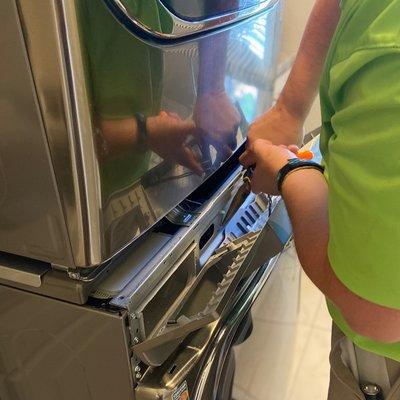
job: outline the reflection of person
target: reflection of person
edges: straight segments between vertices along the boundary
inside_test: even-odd
[[[400,270],[398,264],[400,257],[399,201],[400,189],[400,166],[398,152],[400,132],[399,108],[400,88],[397,77],[400,66],[398,17],[400,13],[400,1],[317,0],[311,15],[293,70],[276,106],[260,118],[251,128],[249,149],[241,159],[245,165],[257,164],[252,182],[255,192],[277,193],[276,179],[279,171],[282,192],[293,226],[295,243],[302,266],[311,279],[327,297],[329,309],[334,321],[331,363],[332,371],[329,400],[364,398],[359,385],[370,383],[380,386],[386,398],[400,398],[399,386],[400,378]],[[298,143],[302,126],[314,97],[329,44],[330,48],[322,77],[320,90],[323,126],[321,138],[321,149],[326,169],[325,177],[313,166],[294,168],[282,182],[283,170],[297,163],[295,145],[287,148],[275,145]],[[336,34],[332,36],[338,22]]]
[[[223,32],[199,41],[199,48],[200,60],[198,82],[198,95],[194,113],[194,119],[197,127],[201,130],[203,140],[206,145],[212,145],[217,151],[221,160],[225,160],[237,147],[236,137],[237,129],[240,123],[240,115],[231,102],[225,90],[225,77],[227,65],[227,58],[229,33]],[[223,12],[230,9],[234,9],[237,4],[237,0],[221,0],[217,2],[210,0],[206,0],[203,5],[207,14],[211,11],[215,13]]]
[[[195,132],[194,123],[181,120],[177,115],[160,111],[160,101],[162,93],[162,84],[163,66],[162,53],[159,49],[147,46],[125,30],[113,17],[101,1],[88,0],[81,3],[81,19],[90,76],[92,100],[97,126],[101,139],[104,158],[102,165],[103,191],[106,198],[115,191],[128,186],[142,176],[148,168],[149,153],[146,149],[152,150],[165,160],[179,163],[199,174],[203,173],[201,167],[193,151],[185,145],[187,137]],[[146,23],[153,26],[160,23],[163,14],[159,12],[157,2],[153,0],[142,2],[128,0],[133,2],[139,17]],[[138,112],[148,116],[144,129],[140,129],[140,124],[137,117]]]

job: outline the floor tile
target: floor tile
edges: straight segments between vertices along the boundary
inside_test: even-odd
[[[326,399],[329,382],[329,362],[330,340],[330,335],[329,331],[315,328],[311,332],[310,337],[301,360],[295,379],[290,389],[290,395],[288,400],[324,400]]]
[[[293,257],[290,249],[287,249],[279,259],[275,268],[260,295],[259,299],[252,309],[252,314],[253,318],[266,322],[287,323],[297,323],[299,297],[298,297],[299,281],[301,270],[297,262],[297,257]]]
[[[332,320],[328,311],[325,299],[322,300],[320,304],[314,321],[314,326],[320,329],[324,329],[329,331],[330,333],[332,325]]]
[[[298,319],[298,323],[307,325],[311,326],[314,322],[314,320],[319,309],[320,305],[324,300],[324,297],[317,287],[313,284],[305,274],[306,273],[302,273],[301,280],[301,291],[299,313]]]
[[[281,324],[273,322],[258,322],[255,329],[249,339],[235,350],[235,354],[237,362],[237,370],[236,381],[240,389],[249,396],[259,400],[273,400],[286,398],[303,353],[307,343],[307,338],[311,331],[310,327],[299,326],[287,324]]]

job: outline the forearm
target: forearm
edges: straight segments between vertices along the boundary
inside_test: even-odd
[[[199,53],[200,63],[198,81],[198,96],[223,92],[225,91],[225,79],[227,56],[228,36],[226,32],[223,32],[216,35],[213,40],[208,39],[204,40],[204,39],[199,42]]]
[[[308,21],[293,67],[286,84],[278,100],[277,107],[284,107],[291,113],[297,117],[305,119],[311,107],[317,93],[319,83],[326,56],[335,30],[340,16],[339,0],[317,0]]]
[[[139,137],[137,121],[134,117],[128,118],[117,120],[99,120],[98,126],[101,132],[103,138],[110,153],[118,153],[126,151],[131,151],[136,148],[139,142]]]
[[[314,283],[339,309],[351,328],[361,335],[383,342],[400,342],[400,311],[377,305],[360,297],[348,289],[336,276],[330,265],[327,253],[329,237],[328,204],[328,189],[323,175],[315,170],[301,170],[293,173],[285,179],[282,189],[283,196],[293,227],[294,239],[300,262],[305,272]]]
[[[226,32],[222,32],[213,36],[199,41],[199,54],[200,62],[198,82],[198,95],[223,92],[225,89],[224,83],[225,79],[227,58],[229,34]],[[216,3],[215,0],[206,0],[204,3],[204,9],[207,15],[213,12],[225,12],[236,8],[239,0],[221,0]]]

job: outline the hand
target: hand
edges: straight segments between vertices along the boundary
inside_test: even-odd
[[[206,145],[213,145],[222,160],[226,160],[230,156],[237,145],[236,136],[238,127],[241,121],[240,115],[236,109],[232,104],[228,96],[224,90],[216,93],[204,93],[198,97],[194,112],[194,119],[196,126],[200,131],[202,140]]]
[[[288,147],[283,145],[277,146],[266,140],[258,139],[251,144],[250,144],[247,150],[240,158],[240,162],[247,168],[255,164],[255,169],[251,181],[252,191],[257,194],[261,192],[268,194],[275,195],[279,194],[276,181],[279,170],[288,163],[288,159],[295,158],[296,156],[295,152],[298,151],[298,147],[293,145]]]
[[[302,118],[297,117],[292,114],[281,104],[278,103],[254,121],[254,122],[250,127],[248,137],[248,145],[250,145],[258,139],[263,139],[268,140],[272,143],[278,145],[282,144],[287,145],[295,143],[299,144],[302,140],[304,122]]]
[[[162,111],[158,116],[148,117],[147,122],[148,144],[149,148],[165,160],[178,163],[188,168],[201,177],[203,171],[200,161],[191,148],[187,146],[186,139],[191,135],[197,138],[197,131],[193,122],[182,120],[178,115]]]

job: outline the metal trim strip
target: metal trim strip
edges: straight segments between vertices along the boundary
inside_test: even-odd
[[[172,33],[163,32],[161,29],[144,24],[139,18],[131,13],[124,5],[121,0],[103,0],[106,5],[119,22],[129,31],[145,41],[162,45],[175,44],[195,39],[197,37],[206,33],[211,32],[259,15],[275,6],[280,0],[268,0],[260,4],[251,7],[202,20],[190,21],[180,18],[169,10],[162,2],[158,1],[159,5],[164,9],[171,19],[173,23]]]

